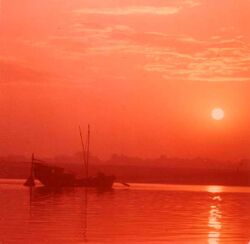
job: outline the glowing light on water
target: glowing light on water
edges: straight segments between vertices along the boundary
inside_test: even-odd
[[[207,186],[206,190],[208,191],[206,192],[215,193],[219,193],[223,192],[223,186]]]
[[[219,202],[223,199],[218,195],[217,195],[212,198],[215,203],[210,206],[209,217],[208,222],[208,226],[210,230],[208,234],[208,243],[211,244],[218,244],[219,242],[220,237],[221,233],[220,232],[222,227],[222,223],[221,221],[222,215],[221,211],[219,207],[220,207]],[[211,189],[214,190],[220,190],[218,189]]]

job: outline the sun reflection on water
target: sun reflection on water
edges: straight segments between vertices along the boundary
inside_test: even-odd
[[[207,192],[212,193],[219,193],[223,192],[224,189],[223,186],[216,186],[210,185],[212,186],[207,186],[206,188]]]
[[[213,202],[210,207],[208,223],[209,230],[208,237],[208,243],[211,244],[218,244],[220,239],[222,224],[221,220],[222,216],[222,213],[220,209],[220,203],[222,200],[222,198],[218,195],[214,195],[212,198]],[[218,190],[220,189],[215,189],[215,188],[211,190]],[[213,192],[214,194],[215,192],[215,191]],[[216,191],[217,192],[219,191]]]

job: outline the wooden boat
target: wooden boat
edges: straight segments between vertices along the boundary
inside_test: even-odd
[[[111,175],[106,175],[102,173],[98,173],[97,176],[92,176],[92,177],[88,175],[89,155],[90,130],[90,129],[88,125],[88,133],[86,143],[84,146],[81,130],[80,126],[79,128],[80,134],[83,152],[83,159],[85,167],[85,171],[86,177],[78,179],[73,173],[67,173],[62,167],[52,166],[45,162],[34,158],[34,153],[32,156],[31,169],[31,173],[24,185],[27,186],[31,186],[31,187],[35,185],[34,179],[39,180],[44,186],[51,187],[90,187],[103,188],[107,189],[108,188],[112,188],[115,178],[115,176]]]
[[[115,177],[111,175],[110,176],[100,173],[93,177],[77,178],[76,178],[74,174],[65,172],[64,168],[59,167],[55,166],[51,166],[47,164],[38,162],[34,162],[33,164],[34,174],[35,179],[39,180],[44,186],[51,187],[85,187],[108,188],[112,188],[113,182],[114,184]]]

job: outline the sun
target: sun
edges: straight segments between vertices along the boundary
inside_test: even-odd
[[[215,108],[211,111],[211,115],[214,120],[220,120],[224,119],[225,115],[225,113],[223,109],[221,108]]]

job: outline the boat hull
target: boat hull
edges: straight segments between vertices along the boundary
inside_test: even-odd
[[[49,166],[44,164],[38,163],[34,163],[34,175],[35,179],[39,180],[44,186],[51,187],[85,187],[106,188],[112,188],[115,178],[115,177],[111,175],[109,176],[102,174],[100,174],[96,175],[98,176],[79,179],[76,178],[74,174],[66,173],[65,173],[63,168],[53,166]]]

